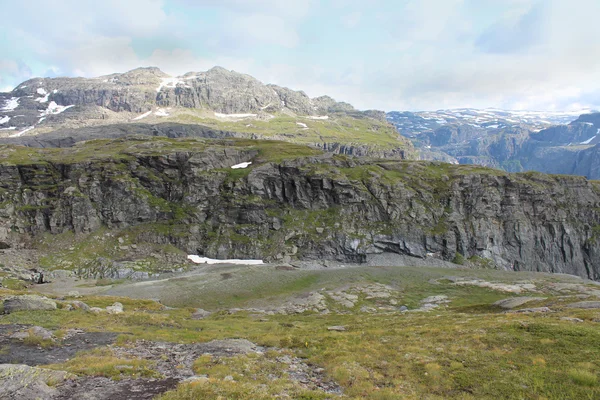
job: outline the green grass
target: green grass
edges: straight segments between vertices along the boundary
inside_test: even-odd
[[[125,377],[140,378],[159,378],[161,375],[152,369],[153,364],[148,361],[137,359],[127,359],[119,358],[113,355],[112,351],[106,348],[100,348],[89,351],[77,353],[75,357],[63,363],[46,365],[43,367],[46,368],[67,371],[79,376],[98,376],[111,378],[117,380]]]
[[[233,305],[258,305],[262,299],[271,305],[297,294],[375,282],[391,285],[398,290],[398,302],[414,309],[425,296],[445,294],[451,299],[450,306],[426,313],[399,313],[365,314],[350,309],[342,313],[257,316],[253,314],[218,312],[201,321],[191,319],[192,308],[166,309],[152,301],[100,296],[82,298],[91,306],[105,307],[118,300],[124,304],[125,313],[116,315],[90,314],[82,311],[24,312],[5,315],[0,322],[39,325],[53,330],[73,328],[121,333],[117,344],[126,345],[137,339],[190,343],[227,338],[245,338],[263,346],[282,349],[275,352],[221,359],[203,356],[195,362],[195,373],[208,375],[208,381],[185,385],[163,396],[163,400],[205,398],[272,398],[285,393],[294,398],[332,398],[322,392],[307,390],[285,373],[286,368],[277,358],[283,354],[296,355],[315,368],[323,368],[325,376],[341,385],[347,398],[384,399],[388,398],[429,399],[592,399],[600,397],[600,332],[594,319],[600,317],[597,310],[574,310],[564,307],[570,301],[558,301],[557,294],[545,288],[549,283],[559,281],[578,282],[573,278],[527,273],[507,273],[502,271],[397,267],[372,267],[311,271],[285,271],[247,267],[229,271],[233,276],[219,289],[223,308]],[[552,314],[506,314],[491,305],[494,301],[514,295],[484,288],[454,285],[443,277],[450,276],[473,276],[492,281],[509,283],[534,280],[547,300],[539,303],[556,309]],[[81,353],[68,362],[51,366],[80,375],[106,376],[119,379],[125,376],[155,376],[151,365],[140,360],[120,360],[104,348],[88,353]],[[332,332],[326,328],[333,325],[346,326],[346,332]],[[202,293],[202,305],[207,304],[216,292]],[[575,316],[584,320],[581,324],[560,319],[564,316]],[[199,293],[206,289],[197,280],[193,285]],[[359,305],[370,305],[364,298]],[[199,299],[190,297],[190,305]],[[235,381],[224,380],[231,375]],[[240,275],[241,269],[250,275]]]

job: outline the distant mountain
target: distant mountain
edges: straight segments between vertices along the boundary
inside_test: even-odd
[[[350,104],[336,101],[328,96],[311,98],[301,91],[263,83],[251,76],[217,67],[204,72],[191,72],[174,78],[156,68],[150,67],[93,78],[34,78],[22,83],[9,93],[0,93],[0,138],[16,138],[54,134],[60,130],[59,139],[74,129],[84,129],[76,134],[78,138],[85,139],[88,128],[102,126],[116,126],[109,129],[94,130],[94,134],[115,130],[124,134],[129,130],[127,124],[166,124],[174,136],[190,131],[207,133],[209,127],[212,137],[234,134],[241,137],[281,140],[312,145],[333,152],[360,155],[366,154],[385,157],[405,157],[413,150],[410,141],[398,136],[381,111],[358,111]],[[177,128],[175,124],[200,125],[200,129]]]
[[[600,113],[587,111],[578,117],[569,112],[540,112],[461,109],[419,113],[403,112],[392,112],[387,114],[388,120],[394,124],[402,135],[411,138],[419,153],[419,159],[436,160],[464,164],[476,164],[516,172],[532,170],[558,174],[576,174],[595,179],[600,178],[600,168],[597,168],[600,150],[593,147],[600,143]]]
[[[394,111],[387,113],[388,120],[393,123],[401,134],[411,137],[421,133],[434,130],[447,125],[463,125],[483,129],[498,129],[517,126],[524,126],[533,130],[540,129],[559,124],[567,124],[583,114],[592,112],[592,110],[584,110],[564,112],[538,111],[517,111],[494,109],[475,109],[465,108],[463,109],[456,109],[432,111],[409,112]]]

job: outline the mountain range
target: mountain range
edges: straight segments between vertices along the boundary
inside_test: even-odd
[[[401,134],[411,139],[416,148],[421,159],[439,160],[452,163],[475,164],[516,172],[533,170],[550,173],[582,175],[592,179],[600,179],[600,171],[598,166],[600,135],[600,113],[589,110],[578,116],[573,112],[538,112],[464,109],[417,113],[403,112],[391,112],[387,114],[388,120],[393,123]]]

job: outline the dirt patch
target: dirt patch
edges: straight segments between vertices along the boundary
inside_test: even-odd
[[[46,348],[26,344],[17,339],[11,339],[10,337],[13,333],[31,328],[31,326],[25,325],[8,324],[0,326],[0,363],[17,363],[32,366],[57,363],[61,363],[73,357],[78,351],[89,350],[114,343],[118,334],[109,332],[94,332],[74,331],[62,341],[57,341],[54,346]]]

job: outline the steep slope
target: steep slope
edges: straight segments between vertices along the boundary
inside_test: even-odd
[[[5,247],[34,247],[47,242],[49,233],[58,238],[73,232],[94,242],[94,257],[102,258],[103,228],[133,243],[170,244],[190,254],[200,254],[216,258],[260,258],[270,260],[308,259],[364,262],[376,254],[386,253],[460,261],[465,258],[482,265],[507,269],[569,273],[600,280],[600,184],[582,178],[533,174],[508,174],[479,167],[408,161],[373,161],[321,154],[315,149],[273,141],[174,139],[137,138],[89,141],[67,149],[39,149],[3,145],[0,152],[0,239]],[[50,253],[46,267],[69,267],[62,262],[72,253],[56,245],[44,250]],[[252,161],[247,169],[230,169],[235,164]],[[87,260],[85,265],[104,264],[106,260]],[[126,257],[118,247],[114,256]]]

